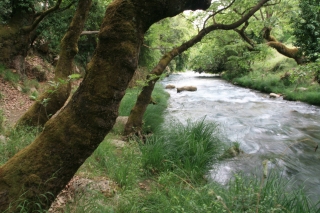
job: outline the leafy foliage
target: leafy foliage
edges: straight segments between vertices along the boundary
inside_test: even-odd
[[[295,44],[300,47],[302,52],[307,56],[310,61],[315,61],[320,58],[320,15],[319,17],[320,11],[320,0],[300,0],[299,5],[300,9],[300,13],[298,17],[292,20],[295,26],[294,31],[294,35],[296,36],[296,40]]]
[[[193,35],[195,30],[191,23],[184,17],[184,16],[180,15],[175,17],[162,20],[155,24],[149,29],[145,35],[144,40],[144,44],[141,49],[139,60],[139,65],[151,69],[157,64],[160,59],[162,55],[184,42],[190,39],[191,35]],[[176,57],[169,65],[171,71],[182,71],[186,68],[189,55],[188,51]]]

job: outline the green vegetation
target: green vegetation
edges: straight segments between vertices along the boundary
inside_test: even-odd
[[[293,32],[295,36],[296,40],[295,45],[301,47],[301,52],[305,52],[304,53],[310,61],[317,61],[320,57],[320,49],[319,42],[320,36],[319,31],[320,23],[320,19],[318,15],[320,11],[319,4],[319,0],[300,0],[299,3],[300,12],[298,17],[293,17],[292,20],[293,25],[295,26]]]
[[[218,130],[217,125],[213,123],[207,123],[202,119],[195,122],[188,121],[186,126],[178,122],[173,122],[162,131],[164,132],[159,132],[156,136],[149,138],[144,145],[141,146],[142,158],[143,166],[145,170],[155,174],[168,171],[175,170],[179,173],[180,170],[181,172],[180,176],[187,176],[190,181],[195,182],[202,179],[202,178],[207,172],[209,167],[215,162],[217,157],[222,151],[222,143],[217,136]]]
[[[28,127],[24,127],[26,128],[16,129],[10,129],[6,131],[6,140],[4,144],[1,144],[0,149],[0,165],[4,164],[7,161],[15,154],[22,149],[28,145],[34,140],[36,135],[38,131],[37,129]],[[1,119],[1,114],[0,117]]]
[[[5,119],[3,111],[0,109],[0,133],[2,133],[4,129],[4,123]],[[1,101],[1,97],[0,95],[0,99]],[[1,92],[0,94],[1,96]]]
[[[288,59],[275,52],[274,51],[273,55],[263,62],[256,62],[252,67],[253,71],[238,77],[230,76],[227,71],[222,77],[238,85],[258,90],[267,93],[275,93],[283,95],[284,99],[294,101],[300,101],[315,105],[320,105],[320,85],[315,80],[315,76],[318,70],[319,62],[311,63],[307,65],[296,65],[292,59]]]
[[[20,78],[18,74],[12,72],[12,70],[6,68],[4,65],[0,64],[0,76],[5,80],[14,84],[17,84]]]
[[[90,185],[76,190],[65,206],[61,206],[61,211],[73,213],[92,212],[202,212],[293,212],[299,213],[304,212],[317,212],[316,207],[312,205],[301,188],[293,191],[292,183],[279,175],[275,170],[265,177],[261,172],[261,177],[254,175],[236,174],[225,187],[213,181],[208,181],[207,175],[210,169],[214,169],[213,165],[219,161],[225,154],[224,150],[229,150],[224,146],[223,136],[217,124],[206,122],[204,117],[197,121],[189,121],[185,124],[174,122],[158,131],[152,136],[148,137],[145,142],[139,141],[132,141],[119,145],[113,140],[119,137],[110,133],[96,150],[86,161],[79,170],[76,175],[81,178],[90,178],[94,182],[104,177],[109,179],[110,188],[107,192],[91,188]],[[22,130],[11,130],[7,132],[7,142],[0,147],[1,165],[23,147],[29,144],[38,132],[34,129],[24,129]],[[36,207],[38,201],[20,200],[20,212],[29,213],[31,209],[38,212],[47,212]],[[51,196],[49,192],[41,196]],[[240,144],[234,144],[238,149]],[[126,97],[129,101],[132,97]]]
[[[149,104],[146,111],[144,115],[144,124],[143,129],[145,133],[152,132],[156,132],[160,127],[163,121],[162,113],[166,109],[167,105],[167,101],[169,97],[168,93],[164,91],[162,85],[157,83],[152,94],[152,97],[153,101],[157,104]],[[140,89],[136,87],[137,88],[127,89],[126,94],[123,98],[119,109],[119,116],[129,116],[130,112],[134,105],[140,92]]]

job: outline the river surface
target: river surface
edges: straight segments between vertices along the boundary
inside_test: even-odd
[[[211,173],[212,179],[224,184],[233,176],[233,174],[240,171],[246,173],[262,170],[262,161],[269,160],[268,167],[280,167],[284,175],[297,183],[304,183],[306,189],[309,194],[313,194],[313,200],[320,199],[320,148],[315,152],[315,147],[320,144],[320,107],[313,106],[299,102],[291,102],[280,99],[271,99],[268,95],[249,89],[239,87],[231,84],[221,79],[208,74],[199,74],[191,72],[185,73],[173,74],[161,81],[163,85],[172,84],[177,87],[184,86],[197,86],[197,92],[185,92],[177,93],[176,90],[167,90],[170,94],[169,105],[166,112],[166,123],[173,118],[185,123],[187,119],[196,120],[205,117],[206,121],[218,122],[226,139],[226,143],[236,142],[240,142],[240,148],[246,153],[230,160],[226,160],[215,166]]]

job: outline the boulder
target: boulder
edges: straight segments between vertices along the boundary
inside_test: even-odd
[[[165,89],[175,89],[175,86],[170,84],[168,85],[166,85]]]
[[[177,93],[180,93],[182,91],[197,91],[197,87],[191,86],[185,86],[177,88]]]
[[[269,96],[271,98],[278,98],[282,96],[279,94],[274,93],[270,93]]]

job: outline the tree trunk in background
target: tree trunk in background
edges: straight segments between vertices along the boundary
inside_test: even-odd
[[[233,23],[228,25],[220,24],[214,24],[207,27],[201,30],[195,37],[184,43],[180,46],[170,51],[165,54],[147,77],[147,85],[143,87],[141,92],[138,97],[135,105],[131,111],[127,122],[125,126],[124,133],[125,136],[129,136],[134,135],[141,136],[142,132],[143,116],[151,99],[151,95],[153,91],[155,84],[162,74],[166,67],[174,57],[180,54],[202,40],[203,37],[209,33],[215,30],[232,30],[238,27],[244,23],[258,10],[269,0],[260,0],[247,14],[237,21]]]
[[[305,62],[304,58],[297,47],[290,48],[288,47],[282,43],[278,41],[277,40],[276,38],[270,35],[271,31],[271,29],[270,27],[266,27],[262,30],[263,34],[263,38],[267,40],[267,45],[275,49],[281,54],[287,57],[292,58],[295,60],[298,65],[304,64]]]
[[[59,59],[55,69],[55,77],[54,79],[57,86],[50,86],[45,93],[42,94],[38,99],[18,121],[16,126],[26,125],[31,126],[43,126],[49,119],[53,115],[64,105],[70,94],[71,89],[71,85],[68,80],[68,76],[72,74],[72,70],[73,62],[74,58],[78,51],[78,41],[83,30],[85,22],[88,16],[89,11],[91,6],[92,0],[80,0],[77,9],[68,29],[66,33],[61,41]]]
[[[86,159],[91,155],[114,125],[120,102],[137,66],[139,52],[145,32],[152,24],[166,17],[174,16],[186,9],[206,9],[210,6],[211,0],[157,0],[114,0],[107,8],[106,14],[100,29],[99,40],[94,56],[87,66],[87,72],[82,82],[70,101],[58,114],[46,123],[43,130],[34,142],[11,158],[7,163],[0,167],[0,211],[6,210],[11,202],[14,211],[19,198],[27,199],[32,201],[41,199],[43,208],[48,209],[51,203],[59,192],[63,189]],[[51,192],[54,197],[47,195],[48,201],[39,195]]]
[[[47,10],[37,14],[27,5],[20,0],[11,0],[12,8],[12,12],[10,20],[5,24],[0,24],[0,62],[8,67],[16,70],[20,75],[24,75],[25,66],[24,61],[30,46],[31,42],[31,35],[34,31],[40,22],[44,17],[58,9],[60,5],[62,0],[58,0],[55,6]]]

